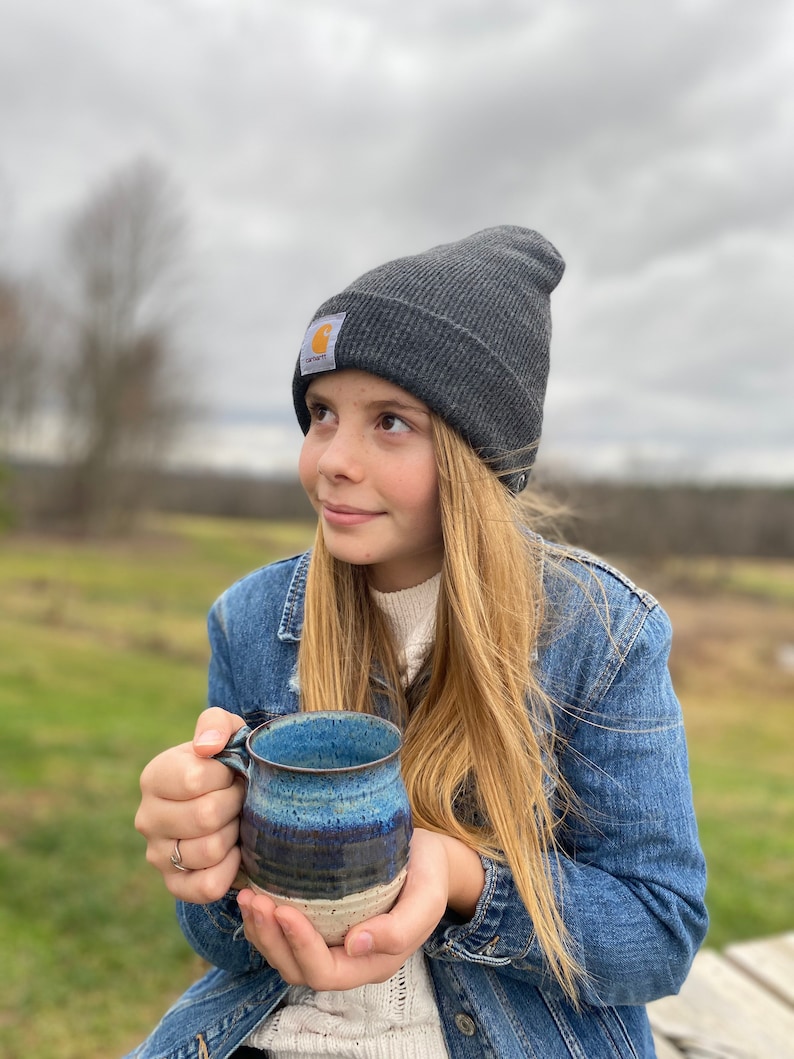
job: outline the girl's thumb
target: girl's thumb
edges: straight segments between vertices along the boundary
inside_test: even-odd
[[[374,937],[367,931],[362,931],[346,939],[345,944],[346,953],[350,956],[359,956],[370,955],[374,950]]]

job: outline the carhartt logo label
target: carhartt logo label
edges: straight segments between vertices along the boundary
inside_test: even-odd
[[[301,348],[300,359],[301,374],[306,375],[335,369],[336,365],[334,352],[337,339],[344,321],[346,314],[342,312],[315,320],[309,327],[305,335]]]
[[[328,343],[334,327],[330,324],[326,323],[316,331],[312,339],[311,344],[312,351],[316,354],[326,354]]]

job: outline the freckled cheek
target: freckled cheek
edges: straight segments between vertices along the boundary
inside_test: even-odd
[[[440,531],[441,521],[438,488],[434,487],[415,490],[407,501],[406,505],[417,519],[429,526],[437,525]]]

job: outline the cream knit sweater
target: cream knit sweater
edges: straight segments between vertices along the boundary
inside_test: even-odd
[[[434,994],[424,955],[420,948],[387,982],[369,984],[345,991],[314,992],[306,987],[291,987],[284,1004],[247,1038],[246,1045],[266,1051],[272,1059],[304,1059],[309,1056],[359,1057],[363,1059],[444,1059],[448,1056]],[[373,598],[386,616],[398,647],[402,680],[407,684],[415,675],[432,643],[435,629],[435,610],[440,581],[440,574],[418,586],[394,593],[372,592]]]

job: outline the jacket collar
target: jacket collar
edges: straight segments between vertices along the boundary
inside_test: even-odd
[[[299,557],[290,583],[278,631],[278,637],[281,641],[290,642],[296,642],[300,641],[304,618],[304,608],[306,585],[311,552],[308,551]]]
[[[304,609],[306,585],[312,552],[310,550],[297,557],[296,566],[289,587],[278,631],[278,638],[285,642],[300,642],[304,618]],[[541,580],[545,578],[545,549],[541,549]],[[526,528],[524,531],[529,537],[542,542],[542,538]]]

